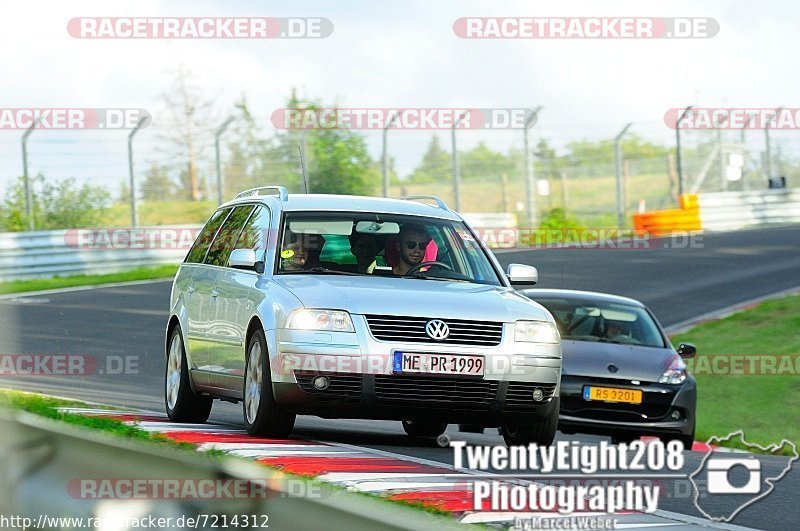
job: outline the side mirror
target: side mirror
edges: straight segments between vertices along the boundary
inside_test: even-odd
[[[264,270],[264,263],[257,260],[256,252],[252,249],[236,249],[231,252],[228,262],[228,266],[236,269],[249,270],[255,271],[261,274]]]
[[[538,281],[538,271],[535,267],[523,264],[509,264],[507,268],[507,277],[512,284],[536,284]]]
[[[677,349],[677,353],[683,358],[692,358],[696,356],[697,352],[696,345],[689,343],[680,343]]]

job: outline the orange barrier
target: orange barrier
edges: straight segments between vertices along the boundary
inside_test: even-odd
[[[702,229],[699,212],[698,198],[697,194],[682,194],[679,199],[680,208],[633,214],[634,228],[637,234],[664,235],[676,232],[698,231]]]

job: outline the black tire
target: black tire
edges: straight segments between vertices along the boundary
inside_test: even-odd
[[[447,425],[446,423],[426,422],[410,420],[403,420],[402,423],[403,428],[408,435],[414,437],[437,437],[445,432]]]
[[[205,423],[209,417],[213,404],[213,400],[210,396],[197,394],[192,390],[182,334],[179,324],[170,329],[169,340],[166,344],[165,397],[165,406],[168,417],[172,422],[189,423]]]
[[[466,433],[472,433],[483,434],[485,429],[484,427],[479,425],[465,424],[459,424],[459,431]]]
[[[253,333],[247,344],[244,382],[243,387],[243,412],[245,428],[250,435],[266,437],[285,438],[291,434],[295,421],[296,415],[279,406],[274,398],[268,353],[264,331],[260,329]],[[260,374],[252,371],[251,363],[257,363]],[[259,353],[254,352],[257,348]]]
[[[550,417],[531,424],[521,425],[507,425],[500,428],[500,432],[507,446],[526,446],[532,443],[546,447],[550,446],[554,441],[559,418],[559,410],[558,397],[555,403],[554,412]]]

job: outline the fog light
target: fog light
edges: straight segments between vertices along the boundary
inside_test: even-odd
[[[318,376],[313,379],[312,383],[315,389],[322,391],[326,389],[330,386],[330,379],[326,376]]]
[[[544,397],[544,392],[540,387],[539,389],[538,387],[534,389],[532,394],[533,400],[538,402],[542,400]]]
[[[675,410],[670,415],[673,420],[679,420],[681,416],[679,411]]]

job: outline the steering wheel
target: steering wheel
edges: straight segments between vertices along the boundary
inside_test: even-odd
[[[450,271],[454,271],[452,267],[445,263],[437,261],[426,261],[418,264],[412,267],[408,270],[404,276],[410,276],[418,272],[421,268],[425,267],[429,267],[436,266],[442,267]]]

